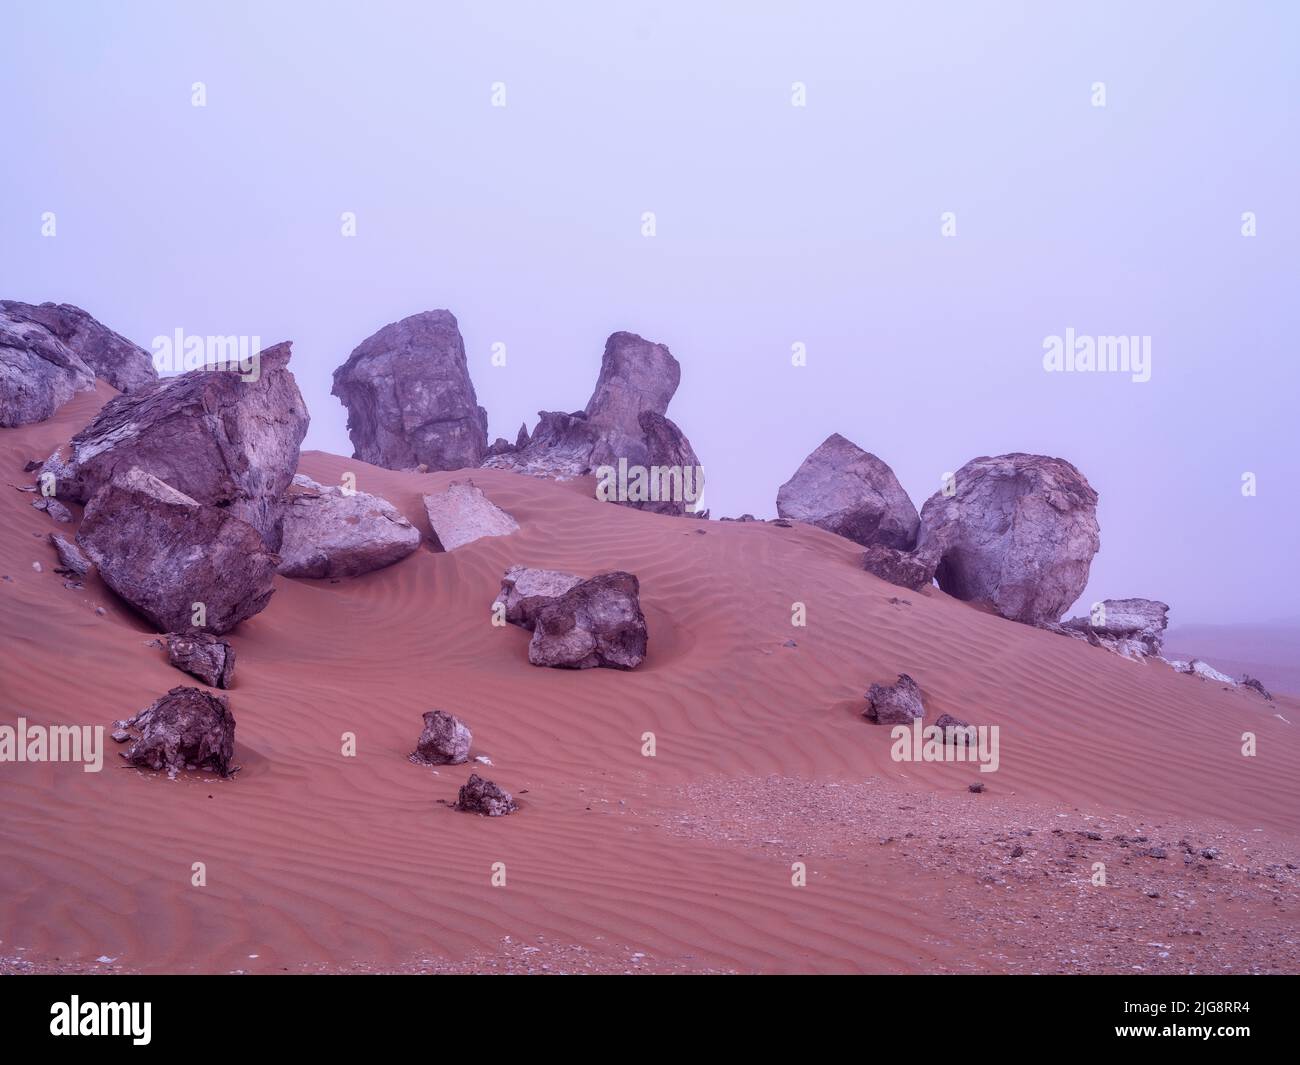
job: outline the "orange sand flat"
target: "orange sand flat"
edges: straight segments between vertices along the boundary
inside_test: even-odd
[[[934,590],[912,594],[861,571],[857,546],[814,528],[677,520],[594,501],[589,481],[558,484],[494,470],[410,475],[309,451],[300,468],[324,484],[355,471],[358,489],[386,497],[428,534],[420,495],[469,476],[523,528],[443,555],[425,547],[392,568],[343,582],[280,580],[269,608],[235,632],[236,778],[167,777],[123,768],[111,740],[101,774],[73,765],[0,764],[0,969],[164,971],[793,971],[1300,971],[1295,864],[1300,864],[1300,700],[1228,689],[991,616]],[[110,724],[191,679],[168,665],[149,628],[92,575],[83,591],[65,589],[45,534],[74,532],[32,508],[21,465],[67,440],[112,392],[101,384],[42,425],[0,431],[0,575],[0,689],[0,722]],[[489,608],[504,570],[517,563],[590,574],[617,568],[637,573],[650,634],[648,661],[636,672],[546,670],[528,664],[526,631],[493,627]],[[865,688],[908,671],[924,689],[928,721],[945,712],[1001,729],[1001,769],[891,762],[888,730],[860,718]],[[461,716],[492,764],[424,769],[405,760],[431,707]],[[491,820],[448,808],[472,770],[514,792],[521,812]],[[1168,844],[1165,860],[1111,840],[1116,833]],[[808,627],[791,628],[792,603],[806,603]],[[1089,883],[1097,860],[1107,862],[1109,887]],[[206,862],[207,886],[190,886],[193,862]],[[791,886],[794,861],[807,863],[807,887]],[[342,733],[356,733],[358,756],[341,756]],[[1245,731],[1257,734],[1258,756],[1240,754]],[[641,755],[643,732],[656,734],[657,757]],[[506,863],[507,886],[491,886],[495,862]]]

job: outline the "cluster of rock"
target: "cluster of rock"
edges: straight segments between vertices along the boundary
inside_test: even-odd
[[[523,427],[514,445],[498,440],[483,465],[537,476],[568,478],[594,474],[602,467],[617,468],[621,460],[628,467],[692,470],[692,493],[697,499],[703,487],[698,458],[684,434],[665,414],[680,381],[680,364],[665,346],[624,331],[608,337],[595,389],[584,409],[570,413],[542,411],[531,437]],[[610,499],[631,507],[676,515],[686,514],[691,500],[683,498],[634,499]]]
[[[1163,602],[1139,598],[1120,599],[1108,599],[1094,605],[1092,614],[1087,617],[1075,617],[1059,624],[1045,623],[1041,626],[1056,633],[1087,641],[1091,644],[1135,660],[1147,657],[1160,657],[1170,607]]]
[[[506,572],[492,612],[509,623],[532,631],[528,652],[532,665],[574,669],[602,667],[631,671],[644,661],[648,639],[647,624],[639,603],[639,581],[633,574],[621,571],[600,574],[588,579],[553,571],[514,566]]]
[[[409,760],[416,764],[428,766],[457,765],[468,762],[472,738],[471,730],[458,718],[445,710],[434,710],[423,713],[424,727],[417,743],[416,750],[409,755]],[[493,782],[472,773],[465,784],[460,787],[455,809],[491,817],[503,816],[517,811],[518,807],[511,794]]]
[[[117,334],[74,305],[48,303],[37,305],[0,299],[0,427],[13,427],[46,420],[77,393],[91,389],[99,377],[123,392],[137,391],[158,378],[149,353]]]
[[[893,685],[872,684],[864,696],[867,704],[862,716],[875,724],[911,726],[924,720],[925,708],[920,687],[910,675],[901,673]],[[933,726],[945,743],[969,746],[974,740],[974,729],[969,723],[946,713],[938,717]]]

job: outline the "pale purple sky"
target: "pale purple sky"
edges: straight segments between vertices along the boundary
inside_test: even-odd
[[[669,411],[702,456],[713,514],[773,516],[776,489],[825,436],[837,430],[891,464],[919,507],[945,473],[977,455],[1023,450],[1071,459],[1101,494],[1102,549],[1082,599],[1147,595],[1172,603],[1172,623],[1260,620],[1299,615],[1296,395],[1300,276],[1300,7],[1286,3],[968,4],[93,3],[1,2],[0,105],[7,135],[0,179],[0,297],[74,302],[142,345],[174,331],[294,340],[294,367],[313,418],[306,446],[350,454],[343,409],[329,393],[331,374],[358,342],[391,320],[441,306],[458,315],[491,435],[510,437],[540,409],[578,410],[591,394],[605,336],[623,328],[667,344],[683,364],[682,385]],[[1043,339],[1066,331],[1152,337],[1152,379],[1043,372]],[[343,211],[356,212],[358,236],[340,236]],[[807,84],[807,107],[791,107],[791,83]],[[1258,496],[1241,496],[1242,472],[1257,474]],[[206,83],[207,107],[191,106],[191,84]],[[956,212],[957,236],[940,235],[942,213]],[[1244,211],[1256,213],[1258,236],[1240,235]],[[40,236],[45,211],[57,214],[57,237]],[[490,365],[492,343],[507,344],[507,366]],[[793,343],[807,345],[808,366],[790,366]],[[657,236],[640,235],[644,211],[656,213]],[[505,83],[507,107],[492,107],[492,83]],[[1093,83],[1105,82],[1106,107],[1093,107]]]

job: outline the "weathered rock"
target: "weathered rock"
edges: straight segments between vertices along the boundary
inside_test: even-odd
[[[1094,605],[1091,615],[1087,617],[1075,617],[1061,623],[1061,628],[1098,637],[1098,644],[1131,657],[1134,652],[1149,656],[1160,656],[1169,608],[1168,604],[1147,599],[1131,598],[1119,600],[1108,599]]]
[[[888,465],[837,433],[830,436],[806,458],[792,478],[779,488],[776,507],[780,516],[812,524],[866,546],[878,544],[901,550],[912,549],[919,527],[919,518],[915,507]]]
[[[73,516],[69,508],[55,497],[41,495],[32,501],[33,508],[43,511],[56,522],[67,524],[72,522]]]
[[[1086,584],[1091,561],[1100,545],[1096,511],[1097,495],[1080,472],[1063,459],[1016,453],[971,460],[956,473],[954,495],[934,494],[922,509],[918,550],[938,555],[936,578],[943,591],[964,600],[988,603],[1004,617],[1032,624],[1057,621],[1065,609],[1078,598]]]
[[[950,714],[944,713],[937,718],[934,724],[941,731],[945,743],[960,746],[974,746],[976,742],[976,734],[972,725]]]
[[[557,571],[526,567],[517,565],[510,568],[503,577],[500,591],[492,606],[494,615],[500,609],[505,621],[533,631],[536,614],[544,607],[549,605],[583,581],[581,577]]]
[[[0,304],[0,316],[42,327],[84,362],[95,376],[103,379],[121,392],[131,392],[147,386],[158,378],[150,353],[105,326],[86,312],[72,305],[47,302],[38,306],[4,299]]]
[[[54,547],[58,556],[59,564],[53,571],[61,575],[78,579],[85,577],[91,568],[90,560],[86,556],[76,545],[57,533],[50,533],[48,537],[49,541]]]
[[[77,541],[97,567],[104,582],[163,632],[203,630],[221,635],[264,608],[274,591],[273,580],[278,556],[267,550],[258,531],[223,508],[204,505],[137,468],[115,476],[87,505]],[[196,602],[204,605],[205,619],[202,625],[192,622]]]
[[[891,687],[873,683],[866,695],[867,706],[863,716],[872,721],[880,724],[895,725],[900,724],[911,725],[913,721],[924,717],[924,708],[920,688],[908,674],[899,674],[897,682]]]
[[[485,537],[509,535],[519,530],[519,526],[512,516],[491,502],[482,491],[470,481],[465,483],[453,482],[443,491],[422,496],[436,545],[441,550],[450,551]]]
[[[214,771],[224,777],[230,776],[234,747],[235,722],[226,697],[192,687],[175,687],[129,720],[116,723],[117,734],[125,732],[132,743],[122,754],[127,762],[138,767],[166,771],[172,776],[182,769]]]
[[[45,420],[78,392],[94,387],[94,372],[82,359],[40,325],[6,312],[0,303],[0,427],[15,427]]]
[[[648,638],[646,623],[639,604],[639,581],[634,575],[621,571],[598,575],[578,584],[536,612],[532,637],[529,647],[529,660],[533,665],[577,669],[603,667],[627,670],[634,669],[644,660]]]
[[[461,764],[468,761],[472,735],[471,730],[453,715],[441,710],[434,710],[423,713],[424,726],[415,751],[408,757],[413,763],[426,765]]]
[[[598,382],[585,410],[570,413],[542,411],[531,438],[523,427],[512,450],[489,457],[482,465],[531,475],[566,479],[597,474],[608,488],[598,488],[599,498],[623,505],[676,515],[685,514],[703,492],[703,475],[699,460],[681,429],[666,416],[666,410],[680,380],[680,366],[667,348],[630,333],[615,333],[607,341]],[[632,471],[623,477],[622,491],[606,490],[618,480],[610,471]],[[645,471],[638,479],[637,468]]]
[[[229,643],[205,632],[188,633],[167,633],[164,638],[170,664],[214,687],[228,689],[232,685],[236,657],[234,649]]]
[[[386,326],[356,347],[345,364],[334,371],[332,392],[348,410],[348,428],[356,458],[391,469],[411,469],[423,463],[432,471],[478,467],[487,451],[487,417],[476,398],[457,321],[448,310],[419,313]]]
[[[397,508],[382,498],[357,491],[348,494],[341,486],[325,486],[301,474],[295,476],[286,497],[278,573],[288,577],[311,578],[351,577],[381,569],[406,557],[419,547],[421,533]]]
[[[219,507],[257,529],[270,550],[278,549],[285,494],[297,467],[299,448],[310,419],[288,364],[291,344],[283,343],[262,351],[256,381],[229,370],[197,370],[158,382],[110,401],[90,424],[72,439],[70,457],[65,464],[57,451],[45,464],[42,476],[55,473],[58,496],[85,503],[117,474],[137,467],[199,503]]]
[[[466,783],[459,788],[458,799],[455,808],[462,811],[482,814],[490,817],[503,816],[517,811],[518,807],[511,794],[492,782],[472,773]]]
[[[1264,686],[1261,681],[1248,675],[1244,675],[1239,682],[1241,686],[1248,688],[1255,691],[1269,701],[1273,701],[1272,695]]]
[[[865,549],[862,567],[876,576],[891,583],[917,591],[932,584],[938,560],[937,555],[931,552],[913,551],[904,551],[881,544],[875,544]]]
[[[1203,679],[1216,682],[1233,687],[1237,686],[1237,681],[1230,676],[1216,669],[1206,662],[1199,659],[1193,659],[1189,662],[1179,661],[1173,661],[1169,663],[1175,671],[1197,676]]]

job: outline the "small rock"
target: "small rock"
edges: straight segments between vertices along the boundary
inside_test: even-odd
[[[868,704],[863,716],[876,723],[892,725],[899,724],[910,725],[914,720],[924,718],[924,709],[920,688],[908,674],[899,674],[897,682],[891,686],[873,684],[866,694]]]
[[[503,816],[517,811],[518,808],[511,795],[493,782],[480,777],[476,774],[471,774],[467,782],[459,789],[458,798],[455,808],[462,811],[482,814],[490,817]]]
[[[968,790],[973,793],[982,793],[986,790],[986,786],[981,782],[976,782],[968,785]]]
[[[121,754],[129,763],[138,767],[156,770],[166,769],[171,776],[181,769],[201,769],[214,771],[223,777],[230,776],[234,745],[235,722],[226,697],[191,687],[175,687],[128,721],[117,723],[117,727],[135,737],[131,746]]]
[[[214,687],[226,689],[232,685],[235,665],[235,650],[230,644],[208,633],[196,632],[192,633],[169,633],[164,636],[170,664]]]
[[[423,713],[424,727],[415,750],[408,759],[416,764],[431,765],[462,764],[468,760],[472,736],[470,729],[454,715],[442,710],[434,710]]]

